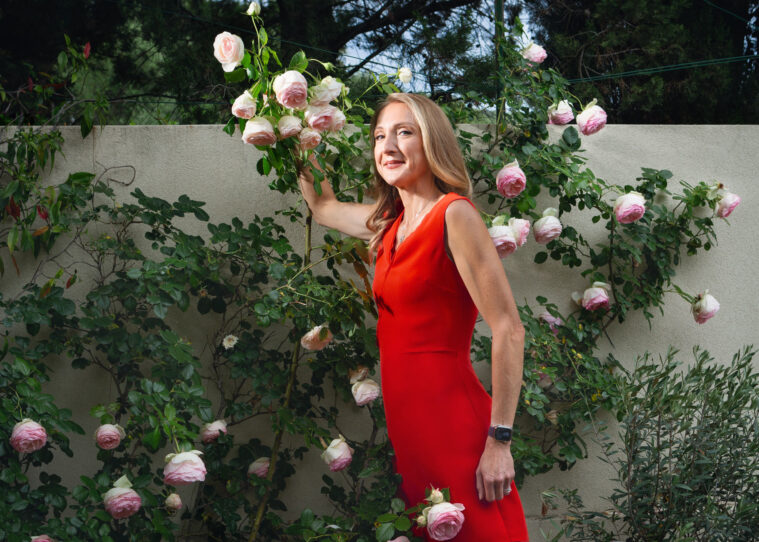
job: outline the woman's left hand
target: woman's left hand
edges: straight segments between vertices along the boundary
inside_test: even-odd
[[[501,499],[511,492],[511,484],[515,474],[514,464],[510,449],[510,443],[504,443],[496,441],[491,437],[486,438],[486,444],[478,466],[476,470],[476,482],[479,499],[490,502]]]

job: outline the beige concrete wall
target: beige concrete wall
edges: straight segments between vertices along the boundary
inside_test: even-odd
[[[688,305],[677,296],[669,294],[664,315],[654,319],[650,328],[642,316],[634,315],[621,326],[612,326],[609,333],[614,345],[605,344],[603,348],[627,363],[644,350],[663,354],[671,344],[687,354],[694,345],[704,345],[719,359],[727,361],[742,344],[759,344],[759,332],[753,316],[758,301],[753,272],[759,262],[759,245],[751,228],[759,211],[757,173],[759,169],[759,126],[610,126],[583,141],[590,167],[598,177],[620,184],[632,183],[644,167],[671,169],[677,181],[719,180],[744,199],[727,223],[717,220],[718,246],[701,256],[684,259],[675,281],[692,294],[708,288],[721,304],[721,312],[702,327],[694,323]],[[204,202],[213,222],[228,222],[236,215],[246,222],[255,214],[267,215],[287,203],[285,197],[268,189],[266,181],[258,177],[255,167],[259,152],[222,132],[221,126],[110,126],[95,130],[87,140],[80,140],[77,128],[65,129],[65,158],[59,158],[48,180],[59,183],[72,171],[106,172],[106,176],[131,185],[114,184],[118,198],[125,201],[133,188],[172,201],[182,194]],[[584,278],[555,264],[536,265],[532,262],[537,246],[532,240],[504,263],[518,302],[535,305],[535,295],[544,295],[564,311],[571,310],[570,292],[586,287]],[[579,488],[587,504],[605,509],[602,496],[610,494],[610,468],[592,457],[567,472],[553,472],[528,480],[521,493],[530,524],[531,540],[544,540],[540,530],[550,531],[550,520],[540,518],[540,493],[552,487]],[[90,433],[96,422],[87,414],[92,404],[113,398],[109,381],[96,371],[77,372],[59,366],[53,392]],[[305,458],[285,497],[294,512],[308,506],[318,512],[330,513],[329,505],[318,494],[323,467],[316,452]],[[73,445],[78,451],[76,461],[61,459],[74,484],[78,468],[96,455],[89,436],[74,439]],[[360,433],[365,409],[347,408],[345,424]],[[589,222],[580,213],[571,218],[571,224],[594,237]],[[19,282],[7,273],[2,284],[3,292],[15,292]],[[291,239],[298,247],[303,232],[292,228]],[[484,381],[489,380],[488,366],[476,368]],[[188,330],[187,335],[202,338],[202,330]],[[205,234],[204,226],[194,233]],[[560,128],[552,127],[554,137]]]

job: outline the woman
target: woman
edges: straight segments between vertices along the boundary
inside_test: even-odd
[[[371,124],[378,201],[371,205],[339,202],[326,179],[321,185],[322,195],[318,196],[306,167],[300,176],[301,189],[317,223],[369,241],[376,255],[373,288],[378,310],[377,338],[380,350],[382,389],[389,436],[396,454],[396,468],[403,478],[401,490],[410,507],[424,500],[426,487],[450,488],[451,502],[464,504],[465,524],[455,540],[463,542],[528,541],[523,511],[513,482],[514,467],[510,449],[511,429],[521,388],[524,332],[504,271],[482,219],[468,198],[472,187],[453,130],[441,108],[420,94],[390,94],[376,112]],[[478,310],[492,330],[493,402],[473,371],[470,360],[471,337]]]

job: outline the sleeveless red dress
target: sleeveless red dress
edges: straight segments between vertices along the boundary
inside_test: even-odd
[[[453,540],[457,542],[496,542],[529,540],[520,498],[513,483],[511,493],[499,501],[489,503],[478,499],[476,484],[476,470],[485,445],[491,412],[491,399],[473,370],[470,359],[471,341],[477,310],[455,266],[446,253],[444,237],[445,213],[449,204],[458,199],[468,199],[454,193],[447,193],[426,215],[416,229],[395,249],[396,234],[402,218],[402,213],[385,234],[377,254],[373,290],[378,310],[377,337],[380,351],[381,385],[389,437],[395,452],[396,470],[402,476],[401,495],[411,507],[425,499],[425,487],[450,488],[451,501],[465,505],[463,528]]]

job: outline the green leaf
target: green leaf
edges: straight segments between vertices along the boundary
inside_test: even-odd
[[[236,83],[244,81],[247,79],[247,73],[245,69],[237,69],[231,72],[224,72],[224,76],[226,81],[230,83]]]
[[[536,264],[540,264],[545,262],[546,261],[548,257],[548,253],[544,251],[543,251],[536,253],[534,257],[534,261]]]
[[[290,70],[296,70],[302,73],[307,69],[308,65],[308,60],[305,54],[302,50],[297,51],[291,59],[289,66]]]
[[[402,516],[396,520],[394,524],[395,528],[401,531],[407,531],[411,526],[411,520],[406,516]]]
[[[391,523],[387,523],[380,525],[376,532],[376,537],[379,542],[386,542],[390,540],[394,536],[395,532],[395,527]]]
[[[160,427],[155,427],[152,431],[145,434],[142,440],[143,442],[149,450],[155,452],[158,448],[160,443],[161,437]]]
[[[260,28],[258,36],[260,41],[260,45],[263,47],[264,46],[268,43],[268,35],[265,29],[263,28],[264,27]]]

